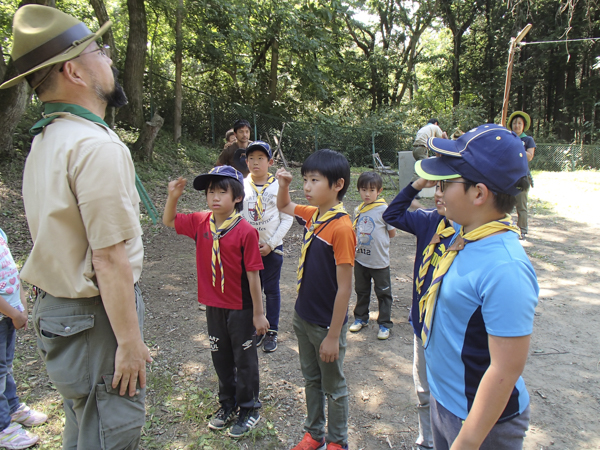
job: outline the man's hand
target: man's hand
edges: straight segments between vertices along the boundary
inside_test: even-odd
[[[329,337],[331,336],[327,335],[321,344],[320,349],[320,356],[323,362],[328,363],[336,361],[339,357],[339,338]]]
[[[179,178],[168,183],[168,191],[169,195],[176,199],[180,198],[184,190],[187,183],[186,179],[180,176]]]
[[[141,340],[128,344],[118,345],[115,357],[115,369],[112,386],[115,390],[121,382],[120,395],[125,395],[128,389],[129,396],[134,396],[136,393],[138,380],[141,388],[146,388],[146,362],[152,362],[152,358],[146,345]]]
[[[265,257],[272,252],[272,251],[271,247],[267,244],[259,244],[259,250],[262,257]]]
[[[275,177],[278,179],[280,187],[285,187],[289,188],[289,184],[290,185],[293,178],[292,174],[284,168],[279,168],[275,175]]]
[[[264,314],[257,314],[253,315],[253,324],[256,330],[257,335],[262,335],[266,334],[268,330],[270,325]]]

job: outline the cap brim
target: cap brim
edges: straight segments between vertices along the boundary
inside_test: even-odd
[[[440,154],[455,157],[461,157],[460,152],[456,145],[457,141],[448,139],[438,138],[429,138],[427,141],[427,147],[433,151]]]
[[[446,157],[431,157],[431,158],[420,160],[415,163],[415,172],[423,179],[436,181],[462,177],[453,168],[446,163]]]
[[[210,184],[211,179],[215,178],[213,177],[217,177],[220,175],[208,174],[202,174],[197,176],[194,180],[193,185],[194,189],[198,190],[199,191],[204,191]]]
[[[90,45],[97,39],[107,32],[112,25],[112,21],[108,21],[101,26],[97,32],[91,34],[85,38],[85,41],[75,47],[71,48],[65,52],[55,56],[41,64],[20,75],[11,79],[0,85],[0,89],[4,89],[12,87],[21,82],[27,76],[46,67],[48,67],[59,63],[68,61],[77,57]]]

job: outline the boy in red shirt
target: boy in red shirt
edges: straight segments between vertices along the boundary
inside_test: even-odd
[[[237,421],[228,432],[231,437],[241,437],[255,427],[260,419],[259,382],[258,358],[253,336],[255,329],[257,334],[264,335],[270,327],[263,311],[259,271],[264,269],[260,253],[258,232],[240,216],[244,196],[243,175],[231,166],[218,166],[194,179],[194,188],[205,192],[210,211],[182,214],[177,214],[177,203],[188,181],[182,178],[169,182],[169,192],[163,216],[163,223],[196,241],[198,284],[198,300],[207,306],[206,315],[213,363],[219,379],[219,409],[209,422],[209,428],[217,430],[225,428],[234,418],[238,409]]]

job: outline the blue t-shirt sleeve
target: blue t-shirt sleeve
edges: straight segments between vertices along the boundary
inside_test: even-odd
[[[500,337],[516,337],[530,335],[533,329],[534,310],[538,302],[539,287],[533,267],[519,260],[512,260],[496,267],[483,281],[480,287],[481,291],[479,295],[482,300],[482,314],[488,334]]]
[[[535,148],[536,146],[534,139],[530,136],[527,136],[522,138],[523,144],[524,142],[524,147],[526,150],[530,148]]]

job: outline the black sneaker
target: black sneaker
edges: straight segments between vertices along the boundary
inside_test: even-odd
[[[273,352],[277,349],[277,331],[271,330],[269,330],[266,334],[263,345],[263,351],[268,353]]]
[[[227,426],[234,418],[236,413],[236,407],[234,406],[222,405],[219,409],[213,416],[209,422],[208,427],[214,430],[221,430]]]
[[[255,337],[256,347],[260,347],[262,345],[265,338],[265,334],[261,335],[255,335]]]
[[[230,429],[228,435],[234,438],[238,438],[243,436],[257,426],[260,419],[260,415],[258,410],[256,409],[240,408],[237,421]]]

